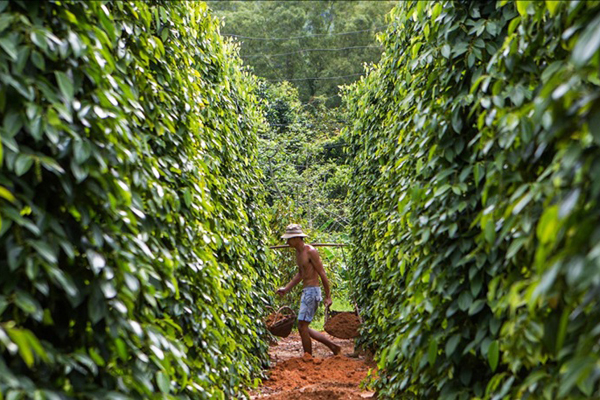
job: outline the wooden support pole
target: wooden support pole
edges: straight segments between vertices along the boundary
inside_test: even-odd
[[[312,243],[308,245],[310,245],[314,247],[342,247],[347,246],[347,244],[333,243]],[[290,248],[290,246],[286,244],[286,245],[269,246],[270,249],[277,249]]]

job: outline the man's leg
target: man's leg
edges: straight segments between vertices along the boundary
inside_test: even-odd
[[[341,347],[330,340],[323,334],[319,332],[312,329],[308,328],[308,331],[311,337],[316,340],[325,345],[332,351],[334,355],[338,355],[341,351]]]
[[[309,326],[310,322],[308,321],[298,320],[298,328],[302,343],[304,353],[308,353],[312,355],[312,349],[311,336]]]

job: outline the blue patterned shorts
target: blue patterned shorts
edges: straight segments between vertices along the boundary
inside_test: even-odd
[[[298,320],[311,322],[316,312],[320,302],[322,301],[321,292],[321,287],[307,287],[302,290],[301,304],[298,316]]]

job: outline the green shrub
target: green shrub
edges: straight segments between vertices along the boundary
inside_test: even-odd
[[[380,378],[376,385],[384,397],[460,399],[479,398],[575,399],[600,397],[600,305],[597,298],[600,291],[600,112],[600,4],[592,1],[566,2],[472,2],[459,0],[436,2],[403,1],[390,15],[391,26],[383,36],[384,56],[362,81],[349,89],[346,100],[351,108],[353,124],[346,134],[354,158],[351,194],[354,279],[366,323],[360,341],[378,351]]]
[[[216,21],[201,2],[65,2],[0,2],[0,94],[1,130],[0,217],[0,391],[7,398],[220,398],[245,397],[244,386],[251,384],[267,361],[267,346],[261,337],[266,333],[258,319],[267,300],[265,286],[272,278],[266,262],[259,175],[256,163],[258,126],[261,122],[252,82],[243,74],[234,49],[219,38]]]

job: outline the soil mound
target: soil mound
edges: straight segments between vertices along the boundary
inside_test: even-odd
[[[278,340],[277,344],[269,349],[272,366],[268,374],[270,378],[264,381],[262,386],[251,392],[251,400],[345,400],[376,399],[375,394],[369,390],[361,389],[360,384],[366,377],[373,366],[366,363],[364,357],[350,358],[340,355],[332,356],[330,349],[318,342],[313,342],[313,355],[305,354],[299,358],[303,351],[299,333],[294,333],[286,338]],[[353,340],[336,339],[335,342],[342,347],[342,354],[354,352]]]
[[[366,377],[368,369],[362,361],[356,360],[339,355],[334,357],[324,358],[312,358],[308,357],[294,358],[278,363],[270,374],[270,378],[264,382],[264,385],[275,391],[289,390],[301,388],[311,385],[327,383],[334,383],[340,386],[352,386],[356,385]]]
[[[330,318],[326,323],[324,328],[326,332],[335,337],[345,339],[353,338],[358,336],[358,330],[360,325],[360,321],[357,315],[351,312],[342,312]]]
[[[340,390],[333,390],[313,388],[305,388],[307,389],[289,393],[284,393],[273,396],[269,396],[268,400],[362,400],[366,397]]]

